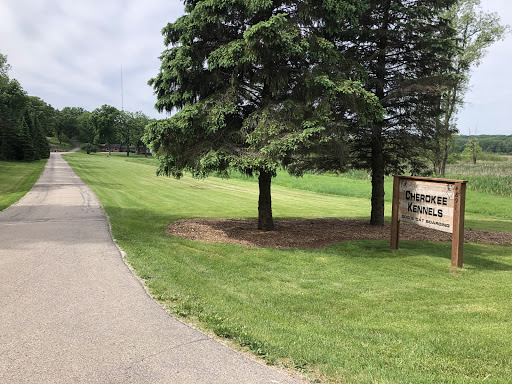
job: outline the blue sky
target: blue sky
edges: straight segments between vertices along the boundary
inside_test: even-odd
[[[147,81],[156,75],[160,67],[159,54],[165,49],[160,31],[167,24],[183,14],[183,3],[177,0],[1,0],[0,5],[0,52],[7,55],[11,67],[10,76],[18,79],[28,93],[39,97],[56,108],[61,109],[66,106],[77,106],[92,110],[106,103],[121,109],[121,65],[123,69],[124,110],[142,111],[151,117],[163,117],[154,110],[155,96]],[[508,35],[506,39],[493,45],[479,67],[472,72],[471,88],[466,95],[466,105],[458,114],[458,126],[461,134],[501,134],[512,135],[512,123],[508,113],[512,110],[512,35]],[[512,25],[512,0],[482,0],[483,9],[499,13],[503,23]]]

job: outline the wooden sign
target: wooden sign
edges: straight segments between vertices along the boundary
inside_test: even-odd
[[[452,266],[462,268],[463,255],[464,223],[465,195],[467,181],[459,180],[440,179],[404,176],[394,176],[391,239],[391,249],[398,249],[399,239],[399,227],[401,221],[412,223],[417,225],[442,231],[452,233]]]
[[[399,221],[410,222],[418,225],[439,230],[445,232],[453,233],[454,185],[449,183],[437,183],[401,178],[399,182]]]

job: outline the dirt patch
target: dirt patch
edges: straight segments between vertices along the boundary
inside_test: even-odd
[[[321,248],[343,241],[368,240],[390,240],[390,224],[380,227],[371,226],[368,221],[361,220],[327,219],[275,220],[276,230],[271,232],[257,231],[257,220],[215,219],[192,219],[176,221],[168,226],[167,231],[169,235],[181,237],[187,239],[208,242],[223,242],[242,245],[250,247],[258,247],[282,249],[299,248]],[[451,234],[425,228],[414,225],[402,224],[400,231],[400,240],[407,241],[432,241],[447,242],[451,241]],[[492,244],[512,244],[512,233],[466,229],[465,234],[465,241]]]

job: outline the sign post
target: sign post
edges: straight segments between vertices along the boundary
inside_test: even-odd
[[[413,223],[417,225],[442,231],[452,233],[452,250],[451,265],[462,269],[463,261],[464,221],[466,181],[460,180],[441,179],[407,176],[395,176],[393,186],[393,200],[391,230],[391,249],[399,249],[399,233],[401,221]]]

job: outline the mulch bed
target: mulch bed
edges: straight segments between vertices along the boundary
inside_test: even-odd
[[[276,231],[266,232],[257,230],[257,220],[217,219],[190,219],[177,221],[170,224],[167,229],[167,234],[193,240],[208,242],[223,242],[253,247],[274,248],[278,249],[305,248],[313,249],[326,247],[332,244],[344,241],[367,240],[390,240],[390,223],[386,223],[383,227],[371,226],[368,221],[362,220],[338,219],[327,218],[323,219],[294,219],[275,220]],[[451,242],[451,234],[446,233],[414,225],[402,224],[400,230],[400,240],[407,241],[428,241]],[[465,241],[489,244],[512,244],[512,233],[465,229]]]

